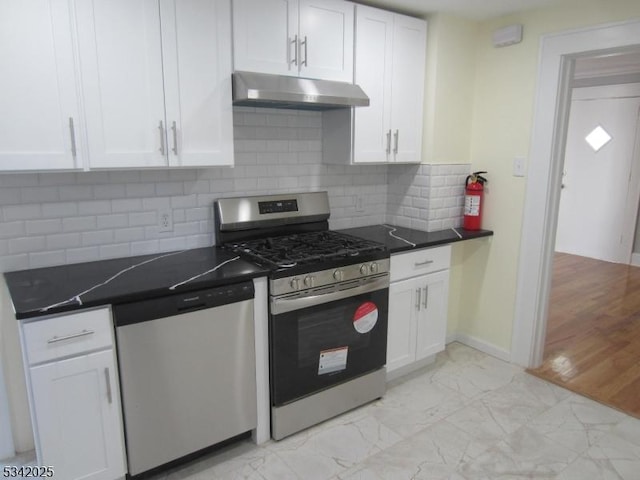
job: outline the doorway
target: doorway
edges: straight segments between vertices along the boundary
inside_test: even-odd
[[[555,251],[612,262],[630,264],[633,250],[640,186],[637,149],[640,105],[640,83],[574,88],[572,93],[563,169]],[[636,75],[640,76],[640,53],[607,56],[608,70],[614,69],[616,64],[627,65],[626,59],[631,56],[637,59],[639,69]],[[581,63],[580,59],[575,62],[577,70]]]
[[[548,309],[551,287],[552,270],[562,177],[562,160],[566,141],[570,104],[571,85],[576,59],[626,52],[637,51],[640,44],[640,20],[603,25],[551,35],[542,39],[537,92],[537,103],[534,121],[524,209],[518,273],[515,316],[511,350],[513,362],[530,368],[539,366],[542,362]]]

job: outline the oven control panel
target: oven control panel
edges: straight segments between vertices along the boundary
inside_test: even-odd
[[[390,260],[387,258],[366,262],[347,265],[320,271],[271,280],[270,285],[271,295],[274,296],[286,294],[308,289],[330,285],[338,283],[380,274],[388,273],[390,268]]]
[[[268,214],[290,212],[298,212],[298,204],[296,199],[285,199],[287,200],[268,201],[264,201],[258,202],[259,212],[261,214]]]

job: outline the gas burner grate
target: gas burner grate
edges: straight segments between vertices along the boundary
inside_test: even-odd
[[[318,232],[309,232],[277,237],[268,237],[241,242],[232,243],[225,246],[235,252],[244,254],[256,260],[278,268],[290,268],[296,266],[313,264],[329,260],[347,259],[366,253],[384,251],[385,247],[378,243],[336,232],[327,230]]]

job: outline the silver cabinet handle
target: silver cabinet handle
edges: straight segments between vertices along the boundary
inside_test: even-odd
[[[160,148],[159,150],[164,157],[165,153],[165,132],[164,125],[162,120],[160,120],[158,128],[159,128],[160,134]]]
[[[297,67],[298,63],[298,36],[296,33],[293,40],[289,40],[289,43],[294,45],[293,46],[294,56],[292,60],[290,60],[290,64],[296,65]],[[290,55],[291,49],[291,45],[289,45],[288,47],[289,57]]]
[[[73,117],[69,117],[69,128],[70,130],[71,148],[72,155],[75,159],[77,155],[76,142],[75,130]]]
[[[424,288],[423,306],[426,311],[428,304],[428,286],[427,284]]]
[[[113,403],[112,393],[110,379],[110,374],[109,369],[107,366],[104,370],[106,384],[107,390],[107,395],[108,403],[111,404]]]
[[[301,60],[300,65],[308,66],[308,52],[307,47],[308,45],[307,36],[304,36],[304,40],[300,42],[300,46],[304,45],[304,60]]]
[[[396,130],[394,134],[394,154],[398,155],[397,154],[398,152],[399,136],[399,130]]]
[[[420,305],[421,289],[419,288],[417,289],[416,290],[416,310],[420,311]]]
[[[391,151],[391,129],[389,129],[386,135],[386,154],[389,155],[390,155]]]
[[[178,153],[178,148],[177,129],[177,125],[175,121],[172,122],[172,128],[171,126],[173,137],[173,146],[172,151],[177,157]]]
[[[67,340],[81,337],[91,335],[95,333],[95,331],[85,329],[80,332],[60,337],[56,336],[53,337],[46,342],[49,344],[51,344]]]
[[[414,265],[416,267],[427,266],[435,262],[432,260],[425,260],[427,261],[419,262],[415,262]]]

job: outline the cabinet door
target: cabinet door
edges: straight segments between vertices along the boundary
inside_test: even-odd
[[[448,303],[449,269],[417,278],[417,288],[421,288],[421,300],[420,311],[417,318],[416,351],[416,361],[442,351],[445,347]]]
[[[161,0],[162,45],[167,126],[169,166],[200,166],[233,165],[233,143],[231,89],[231,9],[229,0]]]
[[[298,0],[233,0],[233,26],[234,70],[249,71],[265,73],[298,76],[297,38],[298,28]]]
[[[0,133],[0,170],[35,170],[72,169],[80,166],[74,154],[73,136],[78,143],[81,137],[73,128],[79,126],[79,102],[72,42],[69,3],[63,0],[22,0],[0,2],[0,63],[2,70],[0,77]]]
[[[39,442],[40,464],[54,466],[56,477],[67,479],[113,480],[123,476],[125,472],[120,410],[113,350],[99,352],[30,368],[34,402],[35,422]]]
[[[357,5],[356,12],[355,83],[361,86],[370,99],[370,105],[366,108],[354,108],[353,163],[373,163],[388,162],[391,151],[391,128],[390,124],[391,108],[391,89],[393,26],[394,14],[383,10]]]
[[[166,165],[166,124],[165,119],[159,9],[158,0],[94,0],[90,1],[76,0],[78,40],[86,118],[89,160],[91,168],[141,167],[154,167]]]
[[[354,7],[352,3],[339,0],[299,0],[299,50],[300,76],[304,77],[349,82],[353,82],[354,19]]]
[[[394,24],[392,83],[392,109],[391,113],[392,137],[392,149],[395,162],[412,163],[419,163],[421,159],[423,126],[423,111],[426,39],[426,23],[422,20],[396,14]]]
[[[391,283],[389,291],[389,311],[387,345],[387,371],[390,372],[415,361],[416,347],[416,319],[419,308],[417,293],[419,286],[415,278],[403,281]]]

